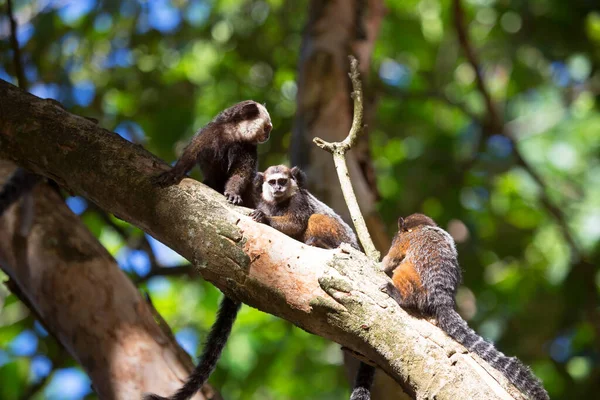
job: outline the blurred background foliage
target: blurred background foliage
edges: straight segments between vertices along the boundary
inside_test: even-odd
[[[376,116],[370,127],[370,143],[380,197],[379,210],[392,235],[397,217],[421,210],[434,218],[456,238],[465,281],[457,300],[470,325],[508,354],[517,356],[532,366],[554,399],[589,398],[600,391],[600,242],[600,7],[595,0],[465,0],[466,24],[492,98],[498,104],[505,131],[489,131],[484,97],[477,87],[475,70],[465,58],[456,37],[450,0],[387,0],[387,12],[375,47],[367,94],[376,101]],[[73,113],[99,119],[100,125],[172,162],[191,135],[223,108],[248,97],[267,104],[275,127],[271,140],[260,148],[262,167],[287,161],[295,106],[296,75],[302,31],[307,18],[307,3],[293,0],[105,0],[13,0],[28,89],[38,97],[59,99]],[[338,346],[304,332],[272,316],[244,307],[211,383],[228,399],[343,399],[350,393]],[[106,215],[80,197],[69,197],[67,202],[144,291],[148,292],[184,348],[195,357],[215,316],[220,292],[200,279],[189,280],[190,269],[182,258],[137,229]],[[5,286],[0,286],[0,398],[66,399],[94,398],[86,375]],[[16,84],[5,4],[0,0],[0,78]]]

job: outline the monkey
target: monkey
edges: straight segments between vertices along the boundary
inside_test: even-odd
[[[182,155],[171,169],[153,178],[155,184],[164,187],[179,183],[183,178],[197,163],[204,174],[204,183],[225,196],[230,203],[253,208],[254,203],[252,183],[257,170],[257,145],[266,142],[272,129],[272,125],[269,113],[264,106],[251,100],[246,100],[229,107],[220,113],[209,123],[198,131],[184,150]]]
[[[306,188],[306,174],[298,167],[289,168],[283,165],[270,166],[264,173],[258,173],[254,184],[255,188],[260,194],[256,209],[251,215],[254,221],[266,224],[287,235],[308,245],[328,249],[338,248],[341,243],[347,243],[359,250],[357,238],[352,229],[329,207],[312,195]]]
[[[508,357],[494,348],[492,344],[486,341],[471,329],[455,310],[455,295],[461,280],[461,271],[458,263],[456,247],[453,238],[429,217],[422,214],[413,214],[405,218],[398,218],[398,231],[394,238],[390,249],[382,261],[384,272],[391,277],[393,285],[389,283],[382,287],[401,307],[424,316],[436,317],[438,326],[452,338],[476,354],[505,375],[510,382],[534,400],[545,400],[550,398],[538,378],[534,376],[530,369],[519,361],[516,357]],[[370,383],[357,386],[350,399],[354,400],[370,399],[370,394],[363,389],[370,387]]]
[[[204,183],[225,196],[227,201],[235,205],[243,205],[247,207],[254,207],[255,195],[253,183],[257,169],[257,145],[266,142],[272,129],[270,115],[264,106],[251,100],[247,100],[236,104],[219,113],[212,121],[196,133],[173,168],[153,178],[154,183],[163,187],[177,184],[197,163],[204,174]],[[155,394],[146,394],[143,400],[186,400],[195,394],[204,384],[214,370],[230,334],[241,305],[239,301],[224,296],[219,306],[216,322],[212,326],[208,336],[199,362],[183,386],[172,397],[162,397]]]
[[[356,249],[360,249],[355,233],[334,211],[311,194],[306,188],[306,174],[297,167],[289,168],[283,165],[269,167],[264,173],[258,173],[255,180],[255,188],[260,194],[260,199],[257,203],[257,209],[250,215],[255,221],[266,224],[295,239],[308,245],[328,249],[338,248],[342,243],[347,243]],[[358,372],[352,399],[358,400],[370,398],[370,388],[374,378],[375,368],[361,362]],[[357,397],[365,394],[367,397]]]

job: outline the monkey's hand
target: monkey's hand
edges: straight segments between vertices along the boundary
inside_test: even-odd
[[[170,170],[162,173],[151,178],[153,184],[162,187],[166,187],[174,185],[178,183],[182,180],[183,176],[174,168]]]
[[[265,214],[261,211],[257,209],[250,214],[250,217],[256,222],[266,224],[267,224],[268,220]]]
[[[242,205],[243,199],[242,201],[242,197],[239,194],[231,192],[225,191],[224,194],[225,198],[226,196],[227,201],[234,205]]]

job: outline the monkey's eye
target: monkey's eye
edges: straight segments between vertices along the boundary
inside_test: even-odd
[[[276,180],[275,179],[272,179],[268,180],[268,182],[270,185],[274,185],[276,184]]]
[[[277,180],[277,182],[280,186],[284,186],[287,184],[288,180],[288,179],[285,178],[281,178]]]

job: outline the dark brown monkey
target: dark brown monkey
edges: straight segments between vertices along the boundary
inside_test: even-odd
[[[263,143],[267,141],[272,128],[270,115],[264,106],[251,100],[247,100],[236,104],[219,113],[211,122],[197,132],[188,145],[174,167],[154,178],[154,182],[161,186],[169,186],[178,183],[197,163],[204,174],[204,183],[225,196],[233,204],[253,207],[252,184],[257,168],[257,144]]]
[[[329,249],[337,248],[342,243],[347,243],[358,249],[358,243],[355,235],[351,228],[329,207],[317,199],[305,188],[306,176],[298,167],[289,168],[283,165],[269,167],[264,173],[258,173],[255,183],[255,188],[260,194],[256,209],[251,215],[254,220],[268,225],[295,239],[312,246]]]
[[[532,399],[545,400],[549,398],[541,383],[533,374],[528,367],[522,364],[517,358],[505,356],[473,331],[455,310],[455,295],[462,278],[454,241],[448,233],[437,226],[432,219],[422,214],[413,214],[405,218],[399,218],[398,223],[399,232],[394,237],[391,248],[382,261],[384,270],[392,279],[393,285],[386,286],[387,292],[404,308],[426,316],[436,317],[439,327],[455,340],[479,356],[505,375],[513,384]],[[351,400],[365,400],[370,398],[369,388],[373,378],[369,383],[358,384],[352,394]]]
[[[155,183],[166,186],[178,183],[195,164],[199,165],[204,175],[204,183],[225,196],[229,202],[238,205],[242,204],[247,207],[254,207],[254,192],[253,183],[257,168],[257,144],[267,141],[272,127],[269,114],[264,106],[248,99],[223,111],[197,133],[188,145],[174,167],[170,170],[161,174],[155,178]],[[241,304],[225,295],[220,304],[216,322],[211,328],[198,364],[183,386],[171,397],[163,397],[153,394],[144,395],[144,400],[186,400],[195,394],[203,385],[214,370],[227,341]]]

